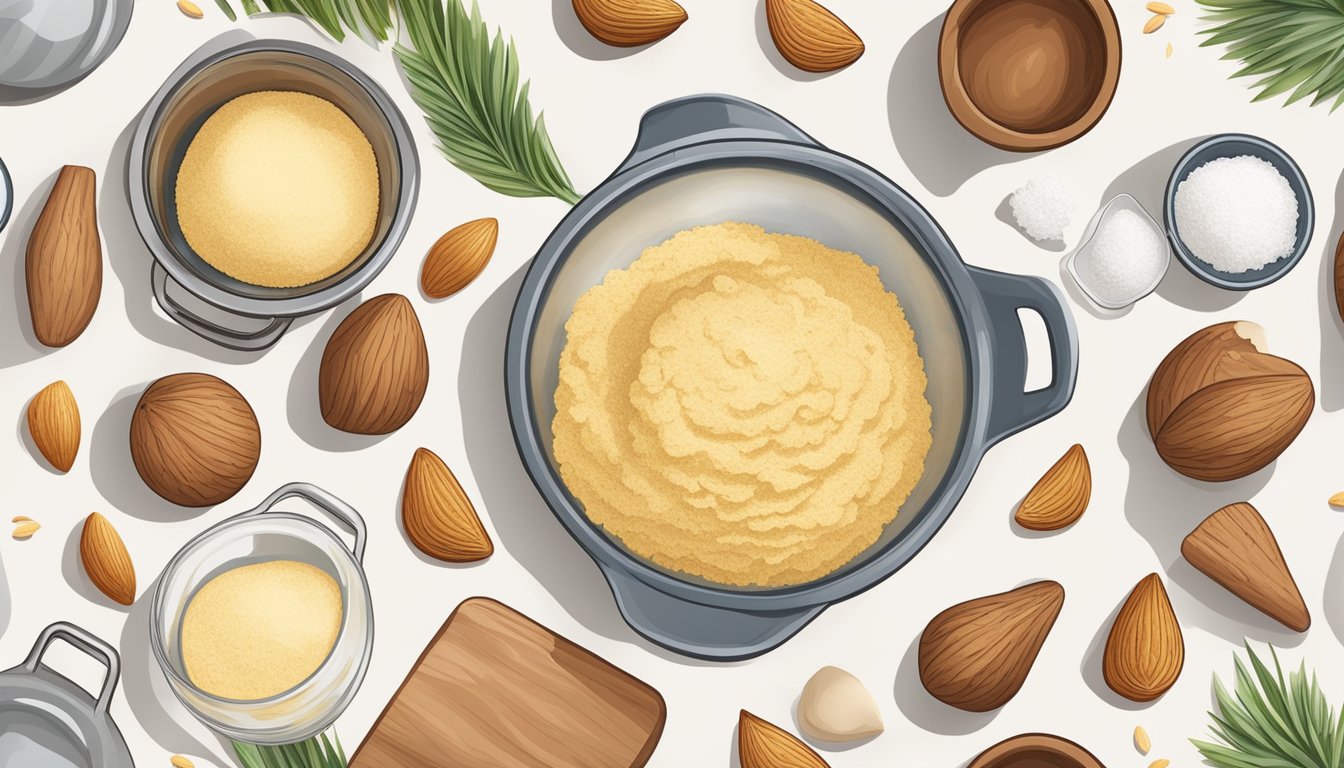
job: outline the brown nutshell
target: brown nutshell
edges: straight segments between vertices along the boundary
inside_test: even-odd
[[[1184,648],[1182,632],[1160,577],[1155,573],[1146,577],[1134,588],[1118,613],[1108,637],[1103,656],[1103,676],[1108,686],[1119,695],[1137,702],[1147,702],[1158,698],[1175,684],[1183,668]]]
[[[793,65],[802,70],[815,73],[829,72],[849,66],[863,55],[865,47],[858,35],[832,12],[814,0],[766,0],[767,23],[773,40],[780,54]]]
[[[1258,471],[1276,459],[1305,427],[1315,405],[1314,388],[1308,374],[1293,362],[1266,353],[1264,330],[1249,322],[1225,322],[1197,331],[1174,348],[1156,369],[1147,392],[1147,423],[1158,454],[1173,469],[1195,479],[1217,482],[1237,479]]]
[[[130,451],[137,471],[148,486],[166,500],[185,507],[209,506],[228,500],[244,487],[253,474],[260,457],[261,437],[256,416],[245,398],[229,384],[211,375],[200,373],[182,373],[168,376],[153,382],[142,395],[131,418]]]
[[[1091,492],[1091,480],[1090,465],[1082,445],[1075,444],[1057,461],[1033,487],[1020,504],[1015,516],[1016,522],[1024,528],[1039,531],[1053,531],[1069,526],[1082,517],[1089,503]]]
[[[1197,569],[1257,609],[1297,632],[1306,632],[1311,624],[1310,614],[1273,533],[1257,509],[1248,503],[1236,503],[1221,508],[1202,522],[1182,543],[1182,555]]]
[[[319,403],[323,419],[334,428],[353,433],[370,435],[387,434],[400,428],[415,414],[427,390],[429,374],[429,357],[421,325],[410,301],[400,294],[385,294],[364,302],[341,322],[326,345],[319,369]]]
[[[64,347],[78,338],[90,323],[100,300],[102,281],[102,252],[96,217],[96,175],[91,168],[67,165],[62,168],[46,203],[33,228],[26,250],[25,275],[30,314],[35,337],[48,347]]]
[[[402,505],[403,524],[410,539],[424,554],[446,562],[461,563],[479,561],[493,554],[493,545],[472,504],[451,470],[435,453],[420,447],[415,453],[405,476]]]
[[[777,726],[742,709],[739,716],[738,740],[739,760],[742,768],[829,768],[828,763],[798,738]]]
[[[44,388],[30,401],[27,411],[27,422],[30,435],[39,451],[54,468],[62,472],[69,472],[78,454],[82,429],[79,409],[72,392],[65,381],[56,381]]]
[[[1013,698],[1021,688],[1064,603],[1065,593],[1061,585],[1053,581],[1040,581],[1003,593],[976,599],[947,608],[930,622],[920,638],[918,656],[921,681],[931,695],[949,705],[966,711],[987,712],[1001,707]]]
[[[581,24],[597,39],[609,45],[620,47],[636,47],[656,42],[675,32],[688,18],[684,8],[672,0],[572,0],[573,9]]]
[[[87,517],[81,533],[80,544],[80,554],[82,565],[91,582],[107,597],[122,605],[130,605],[134,603],[136,592],[136,578],[134,568],[128,552],[120,536],[110,522],[101,514],[94,512]]]
[[[459,292],[479,276],[490,260],[496,246],[498,235],[498,221],[493,218],[482,218],[462,224],[446,233],[432,246],[422,266],[421,277],[422,290],[431,298],[442,299]]]

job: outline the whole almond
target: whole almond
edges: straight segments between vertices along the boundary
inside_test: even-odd
[[[1091,487],[1090,466],[1085,452],[1081,445],[1075,444],[1056,462],[1034,486],[1020,504],[1015,516],[1016,522],[1024,528],[1039,531],[1051,531],[1063,528],[1076,522],[1086,510],[1090,499]]]
[[[1137,751],[1144,755],[1148,754],[1151,750],[1152,746],[1151,739],[1147,731],[1141,726],[1136,726],[1133,736],[1134,745]]]
[[[178,0],[177,5],[180,11],[185,15],[194,19],[200,19],[204,17],[204,13],[199,6],[189,0]]]
[[[1311,625],[1310,614],[1273,533],[1259,512],[1250,503],[1235,503],[1221,508],[1202,522],[1182,543],[1181,552],[1190,564],[1251,605],[1297,632],[1305,632]]]
[[[1184,648],[1182,633],[1160,577],[1155,573],[1144,578],[1132,591],[1117,615],[1108,637],[1103,656],[1103,676],[1109,687],[1122,696],[1136,702],[1147,702],[1158,698],[1175,684],[1183,668]]]
[[[425,554],[440,560],[457,563],[479,561],[493,554],[493,545],[472,504],[453,473],[437,455],[425,448],[419,448],[415,453],[405,476],[402,505],[403,524],[410,539]]]
[[[609,45],[620,47],[634,47],[650,44],[662,39],[678,29],[688,18],[684,8],[672,0],[573,0],[573,8],[582,25],[597,39]]]
[[[482,272],[492,256],[498,238],[498,221],[493,218],[482,218],[462,224],[446,233],[432,246],[422,266],[421,283],[423,291],[432,298],[441,299],[453,295],[468,285]]]
[[[78,453],[81,436],[81,422],[79,409],[72,392],[66,382],[58,380],[42,389],[29,403],[27,413],[28,429],[35,445],[46,460],[55,468],[62,472],[69,472]]]
[[[246,485],[260,460],[261,434],[256,415],[245,398],[227,382],[206,373],[181,373],[160,378],[147,387],[136,405],[130,428],[130,452],[137,472],[149,487],[166,500],[185,507],[209,506],[228,500]]]
[[[1155,32],[1163,26],[1167,18],[1167,16],[1163,14],[1157,14],[1150,18],[1143,28],[1143,34],[1150,34]]]
[[[129,606],[134,602],[136,593],[136,577],[132,561],[120,536],[108,520],[95,511],[87,517],[83,527],[80,543],[80,556],[85,571],[94,585],[108,597],[118,603]]]
[[[740,768],[829,768],[828,763],[798,738],[771,723],[755,716],[745,710],[741,710],[739,718],[738,739]]]
[[[1052,581],[1040,581],[1003,593],[975,599],[948,608],[929,622],[920,639],[918,653],[919,672],[923,685],[930,694],[953,707],[972,712],[986,712],[1003,706],[1020,690],[1063,605],[1065,593],[1061,585]]]
[[[364,302],[340,323],[325,347],[319,370],[319,403],[323,418],[329,425],[347,432],[370,435],[387,434],[400,428],[416,413],[427,389],[429,374],[429,356],[421,326],[411,302],[400,294],[385,294]]]
[[[1282,454],[1304,428],[1313,411],[1315,402],[1313,382],[1300,365],[1267,353],[1265,330],[1251,322],[1224,322],[1196,331],[1172,349],[1158,366],[1150,382],[1146,400],[1147,424],[1158,454],[1173,469],[1194,479],[1219,482],[1237,479],[1262,469]]]
[[[1167,3],[1159,0],[1152,0],[1146,4],[1147,10],[1155,14],[1170,15],[1175,13],[1174,7]]]
[[[96,217],[96,176],[92,169],[79,166],[65,166],[61,170],[27,244],[25,267],[26,284],[33,330],[38,341],[49,347],[64,347],[78,338],[91,321],[99,302],[102,284],[102,252]]]
[[[818,73],[836,70],[850,65],[860,58],[865,50],[863,42],[853,30],[830,11],[814,0],[766,0],[767,21],[772,38],[781,55],[796,67],[805,71]]]
[[[181,755],[175,755],[170,758],[170,765],[174,768],[195,768],[193,761],[186,757]]]

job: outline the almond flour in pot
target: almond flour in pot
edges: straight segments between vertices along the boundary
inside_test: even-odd
[[[668,569],[733,586],[781,586],[814,581],[846,565],[876,541],[920,480],[931,441],[924,363],[897,298],[883,288],[876,269],[854,254],[832,249],[807,238],[774,234],[750,224],[725,223],[685,231],[645,252],[626,270],[614,270],[579,299],[568,322],[555,399],[554,452],[562,477],[588,517],[638,555]]]
[[[266,91],[242,95],[224,104],[207,119],[190,143],[176,179],[177,221],[188,244],[204,261],[230,277],[254,285],[279,288],[306,286],[337,274],[362,254],[374,236],[379,206],[379,180],[377,162],[368,139],[348,115],[329,101],[300,92]]]
[[[292,689],[313,674],[325,661],[337,639],[344,614],[339,584],[323,570],[305,562],[277,560],[238,567],[224,572],[206,582],[190,600],[181,623],[181,651],[188,678],[197,688],[219,698],[250,701],[266,699]]]

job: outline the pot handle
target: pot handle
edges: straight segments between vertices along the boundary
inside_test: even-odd
[[[241,331],[226,327],[200,317],[169,296],[169,275],[156,260],[151,266],[151,278],[154,296],[160,307],[175,321],[190,331],[220,346],[246,352],[265,350],[277,343],[291,325],[292,318],[271,318],[267,325],[255,331]]]
[[[41,664],[41,659],[53,640],[61,639],[106,665],[107,673],[95,706],[95,714],[101,716],[107,712],[120,675],[120,659],[116,650],[108,643],[85,630],[67,622],[57,622],[47,627],[38,638],[22,666],[30,673],[35,673]]]
[[[991,445],[1060,412],[1071,400],[1076,383],[1078,362],[1078,338],[1072,315],[1066,307],[1062,296],[1052,284],[1041,278],[1009,274],[970,267],[970,271],[988,311],[987,329],[980,343],[987,344],[990,350],[991,384],[987,445]],[[1025,392],[1028,356],[1025,337],[1017,313],[1019,309],[1029,309],[1038,313],[1044,321],[1049,341],[1052,360],[1052,376],[1050,384],[1036,391]]]
[[[660,591],[615,568],[602,566],[602,570],[611,588],[619,610],[626,623],[640,635],[658,645],[680,654],[711,661],[735,661],[759,656],[777,647],[794,635],[825,609],[825,604],[785,611],[751,612],[723,609],[687,601]]]
[[[344,524],[354,534],[354,544],[349,548],[356,561],[362,564],[366,543],[367,533],[366,526],[360,514],[350,505],[326,491],[309,483],[296,482],[287,484],[278,489],[256,507],[237,516],[240,517],[259,515],[272,511],[283,500],[296,497],[306,501]]]
[[[816,141],[783,117],[755,103],[736,97],[719,94],[703,94],[670,100],[648,110],[641,120],[634,148],[615,173],[621,173],[654,157],[694,145],[718,141],[738,141],[747,140],[780,141],[819,147]]]

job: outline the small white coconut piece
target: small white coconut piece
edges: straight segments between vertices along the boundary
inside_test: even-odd
[[[833,666],[826,666],[818,670],[804,686],[798,705],[799,724],[803,732],[810,737],[821,741],[844,742],[867,738],[882,733],[884,728],[876,703],[862,682],[848,672]]]

